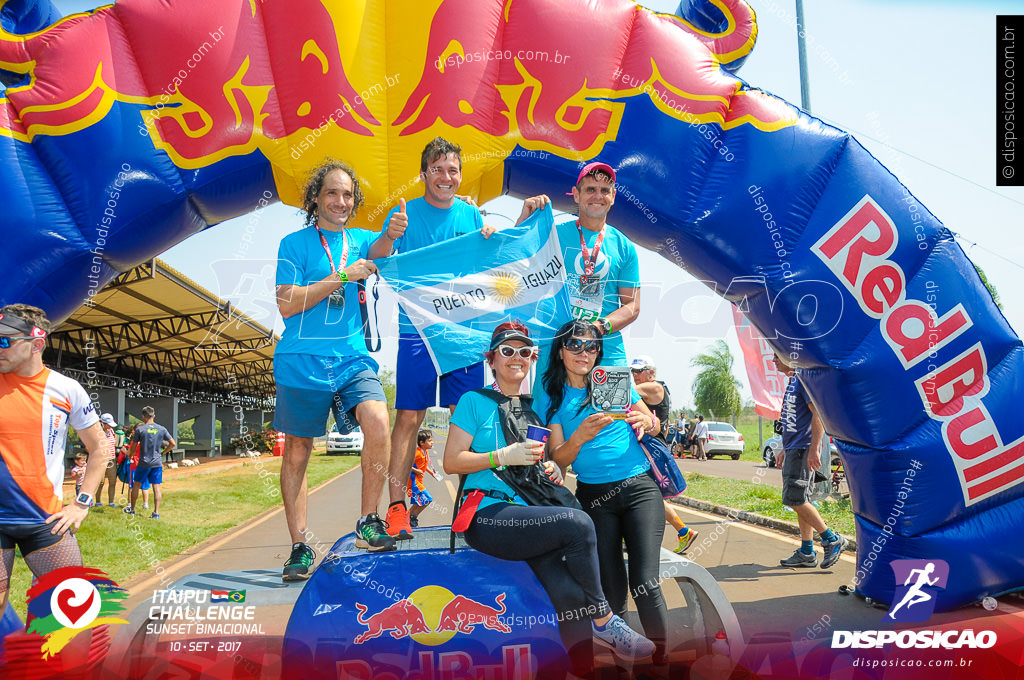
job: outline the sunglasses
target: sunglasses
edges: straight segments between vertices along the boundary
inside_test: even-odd
[[[596,354],[600,348],[600,344],[598,340],[586,340],[578,338],[570,338],[564,345],[565,349],[574,354],[579,354],[583,352],[591,354]]]
[[[534,353],[534,347],[521,347],[517,348],[507,344],[503,344],[496,347],[501,357],[510,358],[517,354],[523,359],[530,359]]]
[[[6,349],[10,347],[13,341],[22,340],[31,340],[36,339],[31,336],[0,336],[0,349]]]

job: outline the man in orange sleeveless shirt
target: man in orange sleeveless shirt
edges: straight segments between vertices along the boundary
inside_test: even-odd
[[[6,607],[16,545],[20,550],[28,566],[37,577],[65,566],[82,566],[82,558],[74,533],[87,515],[112,450],[103,433],[96,410],[84,388],[78,382],[44,367],[42,355],[50,325],[43,310],[28,305],[14,304],[0,308],[0,613]],[[69,425],[74,428],[90,454],[80,493],[72,504],[63,505],[63,490],[65,445]]]

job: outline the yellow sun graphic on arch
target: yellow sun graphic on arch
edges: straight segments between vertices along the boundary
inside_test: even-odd
[[[519,278],[511,273],[505,272],[501,272],[493,275],[490,285],[491,293],[497,301],[504,305],[508,305],[516,302],[521,296],[523,291]]]

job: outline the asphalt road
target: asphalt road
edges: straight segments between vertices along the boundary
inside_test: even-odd
[[[799,546],[796,538],[679,506],[677,513],[700,534],[686,556],[703,567],[716,579],[734,609],[749,650],[773,645],[791,658],[800,649],[826,644],[833,630],[860,630],[881,628],[885,610],[866,605],[863,600],[836,592],[840,585],[853,583],[855,558],[847,553],[830,569],[792,569],[779,566],[778,560],[789,556]],[[279,570],[288,554],[289,542],[282,511],[276,510],[262,516],[231,533],[207,542],[189,554],[163,564],[163,574],[144,576],[127,585],[132,596],[128,603],[129,611],[160,587],[160,578],[171,581],[196,572],[210,573],[246,569]],[[361,475],[357,468],[315,491],[309,499],[309,529],[319,559],[339,537],[353,531],[358,512]],[[995,613],[975,606],[933,617],[928,625],[953,622],[976,630],[1011,625],[1024,631],[1024,609],[1019,598],[1002,598]],[[421,516],[421,526],[449,525],[455,486],[451,477],[439,482],[428,476],[426,485],[436,500]],[[683,470],[697,469],[712,475],[719,470],[743,480],[765,467],[744,461],[721,460],[708,462],[684,461]],[[260,612],[266,635],[281,635],[287,618],[287,608],[272,607]],[[674,621],[685,603],[677,589],[662,584]],[[688,631],[675,624],[669,644],[681,643]],[[667,525],[663,545],[671,550],[675,545],[674,532]],[[766,483],[778,478],[778,470],[767,470]],[[819,677],[791,670],[785,677]],[[437,437],[437,459],[444,441]]]

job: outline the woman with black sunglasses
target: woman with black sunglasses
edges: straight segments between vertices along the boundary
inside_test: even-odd
[[[664,663],[668,611],[660,586],[660,552],[664,529],[664,505],[659,487],[649,473],[650,463],[638,441],[638,432],[654,430],[654,418],[639,396],[631,386],[631,409],[624,418],[617,419],[592,407],[590,374],[603,357],[601,337],[592,323],[573,320],[560,327],[552,344],[550,362],[542,381],[544,389],[534,400],[534,408],[551,430],[549,449],[553,460],[564,469],[571,464],[577,476],[577,497],[594,523],[603,589],[614,612],[622,617],[627,607],[627,584],[635,602],[645,634],[656,644],[655,663]],[[624,540],[629,557],[628,577],[622,550]]]
[[[463,535],[472,548],[503,560],[526,561],[546,589],[558,614],[559,627],[576,675],[585,675],[592,669],[594,637],[624,659],[640,659],[651,655],[655,645],[631,629],[620,617],[612,614],[601,588],[593,523],[588,515],[576,508],[530,505],[494,471],[501,466],[533,465],[544,456],[544,445],[530,440],[507,444],[496,401],[474,390],[462,395],[451,418],[443,462],[445,472],[465,475],[461,519],[468,505],[473,516]],[[526,326],[510,321],[495,328],[486,357],[496,379],[491,388],[509,396],[519,396],[519,389],[537,355]],[[547,471],[562,480],[557,467],[549,461]],[[529,408],[529,398],[521,398],[523,409]]]

